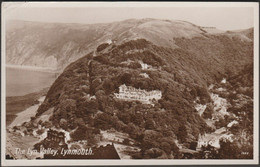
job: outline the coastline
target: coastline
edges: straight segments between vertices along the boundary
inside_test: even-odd
[[[18,65],[6,64],[5,67],[8,68],[12,68],[26,70],[41,72],[57,73],[59,71],[55,68],[40,67],[34,66],[30,66]]]
[[[43,101],[41,98],[41,97],[46,96],[48,89],[49,88],[45,88],[40,91],[32,93],[22,96],[12,96],[6,97],[6,127],[8,127],[12,124],[19,114],[20,113],[31,107],[35,105],[37,105]]]
[[[37,101],[40,103],[36,104],[35,104],[18,113],[16,113],[16,118],[6,127],[10,128],[8,127],[13,127],[19,125],[23,124],[22,123],[30,121],[30,118],[35,116],[35,115],[37,111],[37,110],[44,100],[45,98],[45,96],[41,96]]]
[[[36,104],[32,106],[19,113],[17,113],[15,118],[10,125],[7,126],[7,128],[10,128],[16,126],[22,125],[22,123],[30,121],[30,118],[35,116],[37,110],[40,104]]]

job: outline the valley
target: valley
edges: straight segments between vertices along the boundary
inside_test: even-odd
[[[206,122],[210,122],[209,126],[213,129],[212,130],[204,134],[199,135],[195,150],[190,146],[177,144],[180,153],[185,152],[192,153],[192,158],[206,158],[210,155],[203,155],[206,157],[200,157],[199,152],[209,147],[213,147],[216,149],[220,149],[221,140],[232,142],[237,141],[241,139],[248,142],[243,144],[249,146],[253,143],[249,143],[250,138],[247,133],[246,138],[239,135],[234,131],[234,126],[240,126],[241,128],[244,118],[239,117],[234,113],[229,111],[232,106],[231,106],[227,97],[223,97],[223,94],[230,94],[230,92],[226,90],[230,83],[227,80],[227,82],[214,85],[210,85],[209,91],[215,93],[211,93],[212,102],[207,104],[202,107],[197,109],[199,115],[204,118]],[[21,145],[16,144],[22,143],[26,143],[30,140],[32,140],[31,145],[22,147],[23,149],[26,148],[34,149],[33,145],[39,141],[45,138],[48,128],[44,128],[40,126],[34,126],[29,134],[27,128],[31,127],[27,125],[31,121],[30,116],[27,118],[25,118],[29,111],[33,107],[38,107],[43,101],[43,97],[39,98],[40,103],[34,106],[30,107],[23,112],[19,113],[17,118],[11,123],[7,129],[8,130],[7,145],[7,153],[11,155],[17,159],[30,158],[35,158],[37,155],[31,156],[21,157],[21,155],[15,156],[15,151],[10,148],[16,147],[21,148]],[[96,144],[99,146],[106,145],[112,143],[114,143],[116,149],[121,159],[128,159],[137,158],[140,153],[141,149],[139,144],[137,140],[131,139],[127,133],[118,132],[113,128],[106,130],[101,130],[99,137],[95,137],[98,141]],[[83,148],[88,144],[88,140],[81,140],[77,142],[71,140],[70,133],[61,129],[55,129],[57,130],[66,132],[66,137],[65,141],[69,142],[69,148],[77,148],[81,147]],[[212,105],[213,109],[210,114],[205,111],[207,107]],[[35,116],[37,108],[36,110],[35,108],[31,116]],[[245,132],[247,131],[247,127],[240,129]],[[244,152],[248,152],[248,150],[241,149],[241,153]],[[184,154],[178,155],[183,158],[187,156]],[[42,117],[38,118],[42,121],[47,120]],[[226,105],[222,105],[223,101],[225,101]],[[42,131],[40,134],[36,131]],[[38,157],[43,155],[38,154],[37,153]],[[18,143],[17,138],[19,138],[19,142]],[[166,155],[162,156],[166,158]],[[174,141],[177,143],[179,141]]]
[[[16,31],[23,26],[34,32],[32,36],[24,36],[27,32],[21,32],[20,43],[26,42],[32,48],[38,47],[37,54],[32,49],[20,47],[10,49],[8,52],[10,56],[7,61],[12,64],[41,66],[43,68],[53,68],[60,73],[58,77],[52,80],[51,86],[42,93],[33,96],[38,102],[16,110],[25,111],[18,114],[7,130],[10,136],[7,140],[14,141],[14,137],[21,137],[21,141],[39,139],[28,147],[33,148],[44,144],[47,134],[52,130],[57,131],[58,135],[64,134],[64,141],[69,148],[101,147],[105,149],[108,144],[112,144],[121,159],[252,159],[253,155],[253,43],[252,35],[254,29],[232,32],[228,32],[202,27],[183,21],[175,21],[151,19],[133,20],[95,25],[49,24],[40,28],[40,23],[26,22],[19,22],[20,27],[13,27]],[[10,27],[8,45],[17,42],[12,40],[16,35]],[[38,41],[32,43],[31,39],[39,34],[35,27],[39,28],[43,33],[37,37]],[[224,154],[229,150],[233,150],[232,156]],[[18,58],[12,56],[19,53],[25,55]],[[50,35],[51,31],[56,32],[55,36]],[[242,156],[241,152],[249,152]],[[41,38],[45,39],[43,44]]]

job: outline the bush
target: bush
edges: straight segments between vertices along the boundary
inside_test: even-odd
[[[79,126],[81,127],[78,127],[75,131],[70,134],[70,138],[71,137],[73,141],[86,140],[88,137],[88,132],[87,134],[88,128],[84,126]]]
[[[44,133],[46,131],[43,129],[39,129],[35,132],[39,135],[40,135]]]
[[[99,45],[96,50],[98,51],[96,52],[99,52],[103,50],[109,46],[109,44],[108,43],[104,43],[100,45]]]
[[[126,139],[123,140],[123,144],[128,145],[129,145],[130,141],[127,137]]]

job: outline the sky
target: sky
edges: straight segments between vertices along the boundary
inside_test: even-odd
[[[4,16],[6,20],[21,20],[45,22],[74,23],[92,24],[95,23],[104,23],[118,21],[135,18],[135,19],[150,18],[176,20],[182,20],[190,22],[200,26],[204,26],[217,27],[218,29],[227,30],[244,29],[253,27],[254,23],[254,14],[253,12],[254,8],[249,6],[243,5],[232,6],[224,4],[218,5],[212,4],[214,5],[207,4],[205,5],[197,3],[193,5],[187,3],[183,5],[162,3],[153,4],[145,3],[138,4],[138,3],[123,4],[109,3],[111,4],[97,3],[93,4],[89,3],[78,3],[74,4],[64,3],[6,3],[4,6]]]

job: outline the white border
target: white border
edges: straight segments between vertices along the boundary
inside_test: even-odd
[[[1,55],[2,62],[1,71],[1,86],[2,90],[1,95],[2,99],[1,100],[2,105],[1,106],[1,119],[2,123],[1,128],[1,159],[2,165],[7,166],[13,166],[17,165],[22,166],[29,166],[64,165],[68,166],[75,165],[139,165],[180,165],[217,164],[258,164],[259,146],[259,140],[258,135],[259,129],[259,112],[258,114],[259,108],[258,102],[259,98],[259,87],[258,89],[259,81],[259,63],[259,38],[259,7],[257,2],[29,2],[15,2],[17,5],[19,3],[29,7],[88,7],[252,7],[254,10],[254,159],[252,160],[193,160],[189,159],[183,160],[5,160],[5,141],[6,143],[5,134],[5,124],[5,37],[5,16],[3,5],[14,3],[14,2],[2,2],[2,9],[2,33],[1,31],[2,39],[1,38],[2,46]]]
[[[136,7],[165,7],[214,7],[212,8],[221,7],[257,7],[258,6],[256,2],[141,2],[143,1],[137,2],[133,2],[129,1],[127,2],[3,2],[2,4],[13,4],[17,5],[18,8],[20,4],[23,7],[33,7],[33,8],[37,7],[42,8],[46,7],[50,8],[55,7],[73,8],[77,7],[81,8],[90,7]]]

